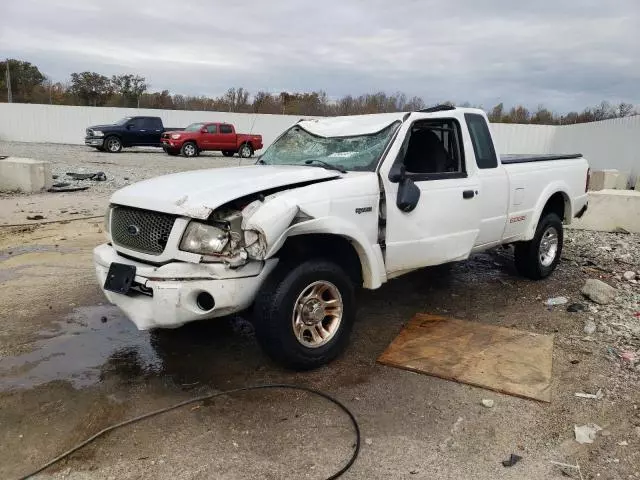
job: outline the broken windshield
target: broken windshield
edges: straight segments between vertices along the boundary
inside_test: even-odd
[[[379,132],[373,134],[344,137],[322,137],[311,134],[299,126],[295,126],[288,130],[269,147],[262,156],[260,163],[270,165],[301,165],[322,166],[322,161],[348,171],[373,171],[392,136],[401,122],[396,122]]]

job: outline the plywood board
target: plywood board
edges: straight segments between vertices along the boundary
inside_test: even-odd
[[[416,314],[378,359],[379,363],[481,387],[504,393],[546,402],[550,402],[550,388],[552,368],[553,335],[545,335],[428,314]]]

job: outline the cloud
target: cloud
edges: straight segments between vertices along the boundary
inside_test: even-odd
[[[489,107],[501,101],[508,105],[518,102],[534,107],[541,103],[558,111],[581,108],[602,101],[640,103],[640,63],[635,60],[640,56],[640,4],[635,0],[602,1],[582,0],[515,2],[511,0],[459,1],[406,0],[394,3],[387,0],[327,0],[310,3],[297,0],[224,2],[203,0],[76,1],[72,0],[5,0],[0,25],[0,44],[5,55],[32,61],[55,80],[65,80],[72,71],[95,70],[109,75],[126,72],[144,74],[154,89],[170,89],[173,93],[219,95],[231,86],[244,86],[251,91],[270,90],[308,91],[322,89],[331,97],[384,90],[422,96],[428,104],[444,100],[467,101]]]

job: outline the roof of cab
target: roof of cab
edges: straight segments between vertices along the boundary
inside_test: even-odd
[[[388,127],[396,122],[402,122],[408,118],[412,114],[420,117],[439,116],[453,111],[475,113],[481,112],[480,110],[467,108],[457,108],[445,106],[438,106],[416,112],[402,112],[344,116],[300,120],[297,125],[314,135],[322,137],[343,137],[374,134]]]

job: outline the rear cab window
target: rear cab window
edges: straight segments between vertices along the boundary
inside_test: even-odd
[[[146,119],[145,125],[146,123],[147,128],[155,130],[164,128],[161,119],[159,118],[149,117],[151,118]]]
[[[485,169],[496,168],[498,165],[497,157],[491,135],[485,118],[481,114],[466,113],[464,116],[470,134],[478,168]]]
[[[221,124],[219,130],[221,134],[229,134],[233,133],[233,129],[231,125],[227,125]]]

